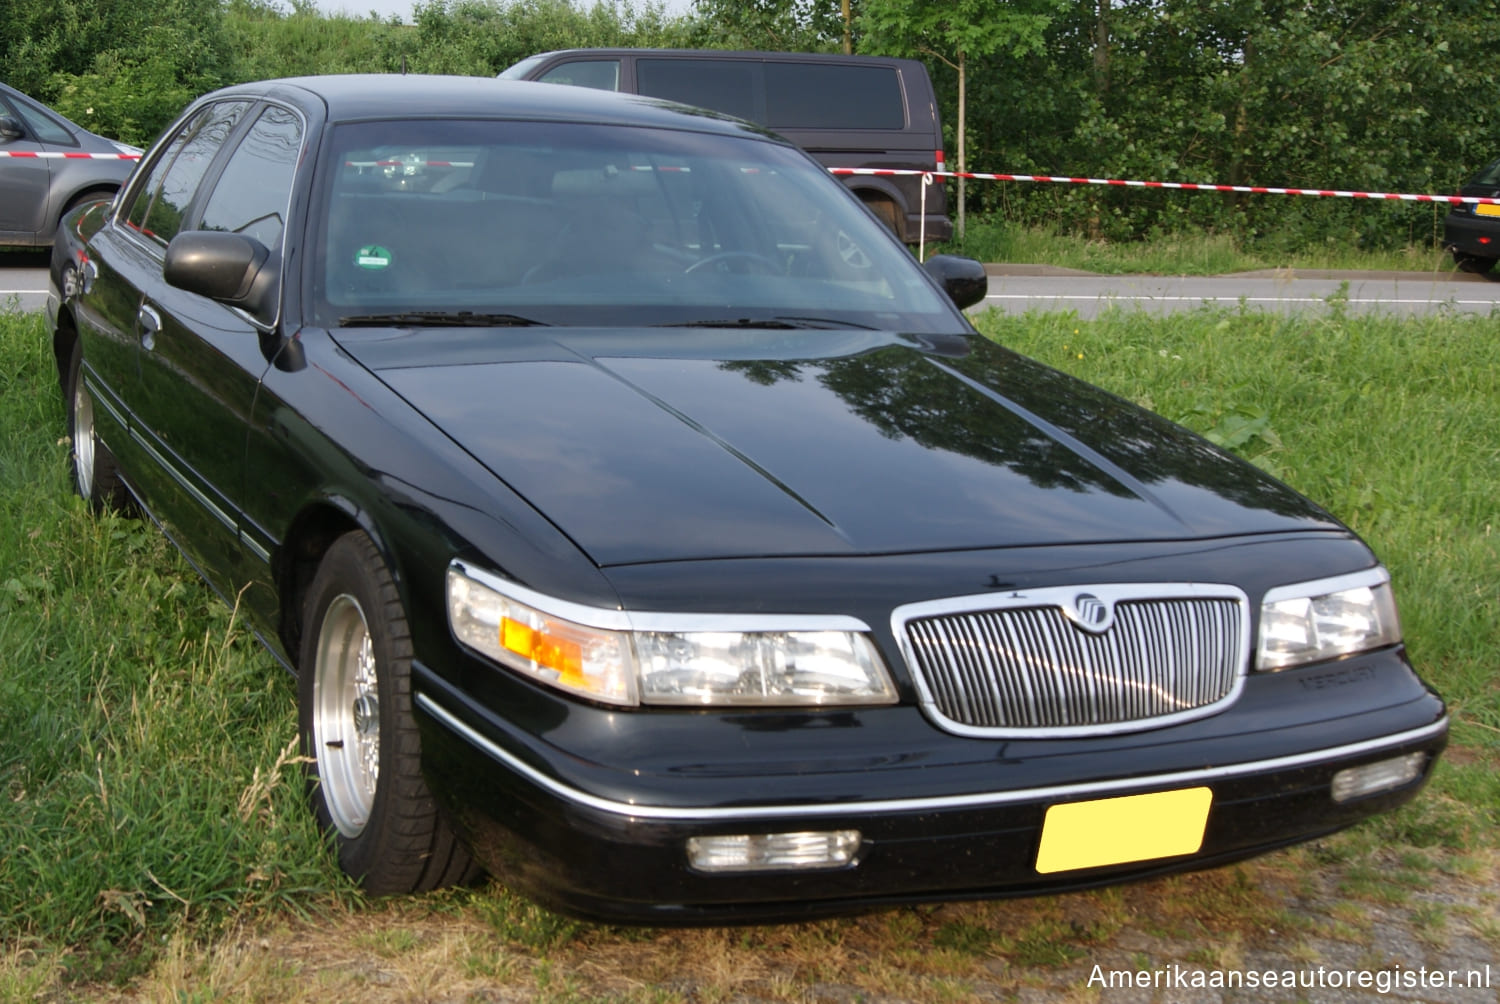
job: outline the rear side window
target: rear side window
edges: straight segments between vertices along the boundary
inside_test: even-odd
[[[765,63],[766,123],[770,128],[901,130],[906,126],[906,114],[898,72],[894,67],[788,63]]]
[[[749,61],[684,59],[648,59],[636,61],[637,91],[641,94],[711,109],[749,120],[764,121],[756,106],[755,77],[758,65]]]
[[[248,106],[248,102],[221,102],[203,109],[174,137],[164,155],[158,159],[146,184],[139,188],[127,212],[127,220],[133,228],[164,245],[180,230],[183,217],[211,162]]]
[[[541,82],[570,85],[610,91],[619,90],[620,63],[618,59],[603,60],[581,60],[566,62],[549,70],[536,79]]]

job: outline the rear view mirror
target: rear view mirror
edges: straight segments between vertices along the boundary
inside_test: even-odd
[[[21,124],[17,119],[10,115],[0,114],[0,141],[9,141],[22,138],[24,134],[24,130]]]
[[[933,256],[923,263],[923,268],[940,283],[944,290],[957,307],[964,309],[982,301],[987,293],[987,276],[982,263],[970,258],[946,254]]]
[[[163,277],[171,285],[244,310],[259,320],[270,323],[276,316],[274,301],[277,271],[270,251],[256,239],[240,234],[215,231],[188,231],[177,234],[167,246]]]

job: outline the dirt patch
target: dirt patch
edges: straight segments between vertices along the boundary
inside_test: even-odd
[[[1362,851],[1339,836],[1233,867],[1088,893],[1031,899],[904,909],[815,924],[677,931],[595,927],[557,918],[495,887],[347,910],[329,908],[318,918],[267,921],[229,933],[212,946],[169,945],[149,977],[126,990],[94,987],[88,999],[157,1001],[218,1000],[408,1002],[636,1001],[645,1002],[859,1002],[1022,1001],[1427,1001],[1494,1002],[1500,999],[1500,853]],[[1259,986],[1216,987],[1237,973]],[[1472,972],[1489,985],[1466,986]]]

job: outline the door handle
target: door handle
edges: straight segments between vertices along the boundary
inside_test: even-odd
[[[137,319],[142,347],[148,350],[154,349],[156,336],[161,328],[161,318],[157,311],[148,304],[143,304],[138,311]]]

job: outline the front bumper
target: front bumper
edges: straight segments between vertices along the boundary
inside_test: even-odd
[[[1122,777],[1119,750],[1091,758],[1095,776],[1061,780],[1056,770],[1006,771],[1005,743],[993,743],[992,773],[1034,782],[981,791],[944,791],[960,768],[931,765],[930,795],[896,785],[897,797],[879,798],[881,768],[850,775],[840,798],[827,786],[829,772],[807,763],[807,785],[787,775],[717,779],[720,798],[671,805],[643,786],[640,801],[618,788],[609,794],[585,790],[506,742],[488,713],[463,705],[460,693],[419,672],[417,702],[428,778],[481,862],[501,881],[565,913],[603,921],[675,925],[799,920],[909,902],[1009,897],[1071,890],[1221,864],[1335,831],[1409,800],[1421,788],[1446,741],[1447,720],[1435,696],[1365,719],[1424,723],[1349,742],[1350,722],[1328,731],[1329,745],[1252,759],[1162,770],[1160,749],[1193,744],[1154,742],[1138,774]],[[1041,875],[1035,867],[1046,810],[1056,804],[1197,787],[1212,789],[1212,804],[1201,846],[1195,853]],[[689,837],[817,831],[859,830],[860,848],[852,863],[838,869],[709,874],[692,868],[685,850]],[[1332,800],[1329,787],[1338,770],[1413,753],[1422,754],[1419,777],[1395,789],[1340,804]],[[1199,754],[1177,750],[1180,763]]]

